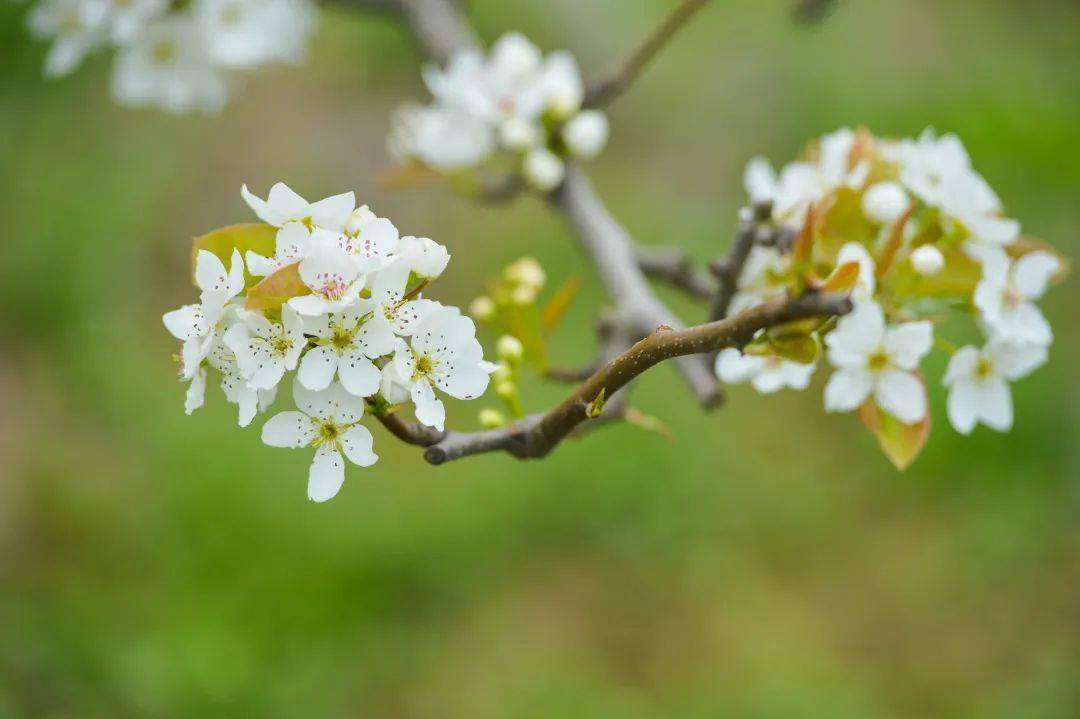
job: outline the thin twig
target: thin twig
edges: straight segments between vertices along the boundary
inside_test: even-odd
[[[714,321],[727,316],[731,302],[738,289],[738,283],[751,250],[755,242],[768,239],[760,236],[760,230],[771,215],[771,203],[758,203],[751,210],[746,217],[741,220],[732,245],[725,257],[711,265],[710,270],[718,282],[718,287],[710,308],[709,320]]]
[[[716,291],[716,284],[708,274],[695,268],[686,252],[676,247],[637,247],[636,254],[639,266],[648,277],[666,282],[696,299],[705,299],[713,296]]]
[[[682,330],[661,330],[648,336],[598,370],[560,403],[546,413],[531,415],[507,427],[471,433],[448,432],[445,437],[425,450],[425,459],[433,464],[441,464],[461,457],[501,450],[521,459],[544,457],[577,427],[590,419],[589,407],[600,396],[610,397],[650,368],[665,360],[711,352],[727,347],[742,347],[759,330],[801,318],[840,315],[851,311],[851,300],[845,296],[813,292],[798,298],[780,298],[744,311],[732,317]]]
[[[585,107],[597,107],[609,103],[624,91],[640,74],[647,65],[693,16],[707,4],[710,0],[684,0],[665,20],[624,62],[621,67],[608,76],[588,85],[584,102]]]

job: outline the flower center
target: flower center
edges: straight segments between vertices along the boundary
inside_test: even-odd
[[[345,293],[348,286],[343,277],[335,273],[318,273],[315,281],[317,288],[316,292],[326,299],[334,301],[340,299]]]
[[[151,48],[151,57],[156,64],[163,65],[171,64],[175,60],[177,53],[177,49],[174,43],[170,40],[163,39],[154,43]]]
[[[421,378],[426,378],[432,374],[436,367],[436,361],[428,355],[421,355],[416,358],[416,367],[413,378],[414,381]]]
[[[984,357],[980,357],[975,367],[974,372],[975,377],[979,379],[986,379],[992,375],[995,370],[991,361]]]
[[[293,345],[292,341],[283,335],[279,335],[271,339],[269,344],[272,350],[279,355],[285,355],[290,351]]]
[[[879,372],[885,370],[890,364],[890,359],[888,354],[883,349],[879,349],[867,357],[867,368],[872,372]]]
[[[311,445],[316,448],[326,444],[336,443],[348,428],[346,425],[339,424],[331,420],[324,420],[319,422],[316,432],[316,436]]]
[[[354,343],[354,337],[352,332],[339,325],[333,328],[330,340],[331,345],[337,350],[342,352],[351,348]]]
[[[1023,296],[1010,285],[1005,287],[1002,291],[1002,302],[1005,307],[1012,309],[1018,306],[1023,301]]]

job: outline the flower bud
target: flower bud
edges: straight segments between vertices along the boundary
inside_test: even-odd
[[[496,315],[496,306],[493,300],[485,294],[474,299],[469,306],[469,313],[475,320],[483,322],[491,320]]]
[[[939,249],[935,246],[931,244],[926,244],[918,247],[910,253],[910,260],[913,267],[918,274],[926,276],[937,274],[945,267],[945,258]]]
[[[506,267],[504,271],[504,276],[506,280],[514,284],[527,286],[538,290],[542,288],[546,281],[546,276],[540,263],[534,257],[523,257]]]
[[[537,123],[521,117],[511,117],[502,123],[499,128],[499,135],[501,144],[508,149],[514,151],[526,151],[541,144],[543,130]]]
[[[597,156],[606,144],[609,136],[609,125],[606,115],[602,112],[595,110],[586,110],[578,114],[566,124],[562,131],[562,137],[571,154],[582,159],[591,159]]]
[[[503,426],[507,423],[505,416],[497,410],[492,408],[484,408],[478,414],[478,420],[481,426],[486,429],[495,429]]]
[[[524,348],[522,343],[515,337],[511,335],[504,335],[498,339],[496,346],[496,352],[499,359],[512,366],[520,363],[524,355]]]
[[[863,195],[862,208],[865,215],[873,222],[883,225],[892,223],[906,211],[909,205],[909,199],[902,186],[895,182],[881,182],[869,187]]]
[[[537,289],[528,285],[520,285],[511,292],[511,300],[515,305],[522,306],[526,306],[535,302],[537,295]]]
[[[517,388],[514,382],[508,380],[496,382],[495,388],[495,392],[498,397],[505,401],[510,401],[517,397]]]
[[[523,168],[523,173],[527,182],[536,189],[546,192],[553,190],[562,182],[565,174],[564,162],[547,148],[538,148],[530,151],[525,158]]]
[[[491,375],[493,381],[497,383],[505,382],[511,380],[513,373],[510,367],[504,363],[500,363],[495,371]]]
[[[450,256],[446,247],[428,238],[420,238],[407,236],[401,238],[399,253],[409,262],[413,272],[420,277],[431,279],[438,277],[444,270],[449,262]]]

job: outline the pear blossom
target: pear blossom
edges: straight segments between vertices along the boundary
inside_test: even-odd
[[[444,427],[445,409],[442,402],[434,393],[436,388],[457,399],[472,399],[481,395],[486,390],[489,379],[490,364],[483,361],[481,347],[475,336],[475,324],[456,308],[444,307],[430,314],[418,325],[411,338],[411,345],[398,338],[389,376],[383,382],[391,386],[395,384],[407,387],[415,408],[416,417],[422,423],[442,431]]]
[[[311,391],[298,382],[293,386],[293,397],[298,410],[280,412],[265,423],[262,430],[262,441],[269,446],[288,448],[312,447],[316,450],[309,470],[308,497],[315,502],[325,502],[337,495],[344,481],[344,458],[361,467],[372,466],[379,459],[372,449],[373,439],[370,431],[359,423],[364,411],[363,400],[350,394],[337,382],[320,391]]]
[[[987,262],[983,265],[983,275],[975,290],[974,303],[983,321],[996,336],[1016,342],[1049,345],[1053,337],[1051,327],[1033,301],[1042,297],[1052,276],[1061,269],[1061,264],[1057,257],[1045,251],[1036,251],[1026,254],[1013,262],[1006,259]]]
[[[378,328],[372,330],[386,341],[377,344],[375,348],[383,350],[378,354],[385,354],[393,350],[392,335],[409,336],[414,332],[418,324],[432,312],[442,307],[439,303],[428,299],[406,297],[405,291],[413,264],[408,257],[403,257],[375,275],[370,285],[372,314],[370,322]]]
[[[495,151],[495,134],[490,122],[457,105],[434,105],[429,107],[407,106],[399,109],[392,118],[390,135],[386,138],[389,155],[402,162],[417,160],[430,167],[443,172],[451,172],[475,166],[486,160]]]
[[[872,301],[857,302],[853,311],[839,320],[835,329],[825,336],[829,360],[837,369],[830,378],[825,389],[825,404],[827,412],[855,410],[872,396],[879,406],[905,424],[914,424],[925,417],[927,407],[925,393],[921,382],[914,372],[922,358],[929,352],[932,342],[932,324],[926,321],[908,322],[888,328],[880,305]]]
[[[270,389],[276,387],[286,372],[296,369],[301,354],[307,344],[303,319],[290,307],[286,305],[281,310],[282,319],[280,323],[270,321],[262,315],[254,312],[248,312],[224,334],[224,343],[235,354],[236,361],[248,384],[255,389]]]
[[[265,411],[273,402],[276,397],[276,386],[262,387],[255,387],[248,381],[238,362],[234,352],[218,337],[208,356],[208,363],[221,373],[221,386],[228,402],[238,405],[239,410],[238,423],[240,427],[247,427],[259,411]]]
[[[88,54],[101,45],[106,40],[109,7],[104,0],[44,0],[31,9],[27,17],[28,27],[34,35],[54,39],[45,59],[44,71],[47,76],[54,77],[68,74],[74,70]]]
[[[329,386],[336,375],[344,386],[352,395],[363,397],[373,395],[379,388],[380,372],[372,360],[394,351],[394,334],[386,321],[375,317],[375,303],[361,299],[355,305],[340,312],[331,313],[306,321],[306,332],[314,336],[315,346],[306,352],[300,362],[297,375],[300,383],[308,389],[321,390]]]
[[[197,304],[186,305],[163,316],[164,325],[174,337],[183,341],[181,376],[188,381],[194,377],[201,363],[209,353],[215,337],[215,328],[225,312],[226,304],[244,289],[244,266],[238,251],[234,250],[228,272],[217,255],[201,249],[196,258],[196,283],[201,291],[201,301]]]
[[[310,4],[301,0],[195,0],[193,7],[195,20],[204,39],[209,57],[222,67],[248,70],[272,62],[296,63],[304,56],[308,36],[314,25],[313,9]]]
[[[110,40],[117,45],[125,45],[135,40],[145,29],[150,22],[162,16],[168,11],[169,5],[168,0],[107,0],[107,14],[106,21]]]
[[[376,268],[388,261],[398,250],[402,240],[397,229],[389,219],[377,216],[366,204],[352,211],[346,223],[341,238],[342,249],[355,256],[367,267]]]
[[[943,383],[949,390],[947,409],[949,420],[957,431],[968,435],[979,421],[997,431],[1008,431],[1013,425],[1013,405],[1008,383],[1023,378],[1046,362],[1047,350],[1045,346],[1033,344],[1018,344],[994,338],[981,349],[971,346],[962,347],[952,355]]]
[[[772,355],[762,356],[744,354],[737,348],[726,348],[717,355],[714,370],[721,381],[728,384],[735,384],[749,381],[756,390],[764,395],[774,393],[785,387],[801,390],[806,388],[816,367],[813,363],[803,364]]]
[[[242,197],[260,219],[268,224],[281,228],[291,223],[299,223],[310,231],[316,227],[339,232],[343,230],[355,207],[355,195],[352,191],[328,197],[311,204],[281,181],[272,186],[266,200],[259,198],[249,191],[245,184],[241,189]]]
[[[224,106],[228,95],[228,85],[223,71],[212,63],[201,38],[190,17],[180,14],[172,14],[154,21],[130,44],[121,49],[115,60],[112,77],[112,95],[120,104],[131,107],[154,107],[175,113],[183,113],[198,110],[208,113],[216,113]]]
[[[347,251],[341,247],[338,235],[317,229],[312,235],[312,241],[306,255],[299,263],[299,276],[312,293],[291,298],[288,304],[302,315],[315,317],[330,312],[338,312],[353,305],[364,285],[365,275],[361,274],[359,265]]]

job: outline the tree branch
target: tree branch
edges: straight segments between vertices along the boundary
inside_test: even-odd
[[[718,351],[726,347],[741,347],[751,340],[757,331],[790,321],[810,317],[843,315],[851,310],[851,300],[846,296],[813,292],[797,298],[781,298],[747,310],[732,317],[681,330],[660,330],[649,335],[598,370],[558,405],[545,413],[531,415],[507,427],[470,433],[448,432],[445,437],[425,450],[425,459],[432,464],[441,464],[461,457],[501,450],[522,459],[543,457],[580,425],[590,419],[589,407],[600,396],[610,397],[653,366],[665,360]]]
[[[664,281],[681,290],[693,298],[704,299],[712,297],[716,292],[716,284],[707,273],[695,269],[687,253],[679,248],[671,247],[637,247],[636,252],[639,267],[647,277]]]
[[[738,283],[751,250],[756,241],[766,239],[759,236],[759,230],[771,215],[771,203],[757,203],[741,221],[732,245],[725,257],[711,264],[710,270],[720,284],[710,308],[709,320],[713,321],[726,317],[732,300],[738,289]]]
[[[640,74],[648,64],[693,16],[707,4],[710,0],[683,0],[658,28],[630,55],[618,69],[606,77],[589,84],[586,90],[584,107],[598,107],[610,102],[621,94]]]
[[[551,203],[565,218],[590,256],[604,284],[615,303],[620,322],[643,336],[663,327],[678,329],[683,325],[656,297],[639,267],[633,241],[626,230],[611,216],[586,177],[573,166],[568,165],[564,182],[550,197]],[[713,373],[700,358],[682,357],[676,362],[678,370],[703,407],[715,407],[723,397]]]

